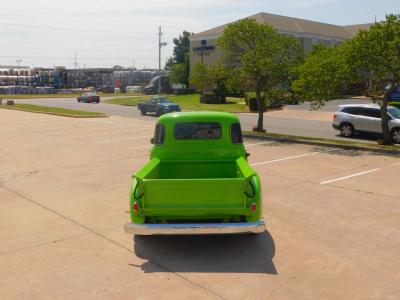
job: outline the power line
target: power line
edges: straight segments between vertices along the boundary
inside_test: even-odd
[[[9,55],[0,55],[0,57],[5,58],[18,58],[20,57],[32,59],[57,59],[74,60],[74,57],[54,57],[48,56],[50,57],[44,56],[24,56],[18,55],[20,56],[14,55],[15,56]],[[80,60],[108,60],[119,59],[132,60],[132,57],[80,57]],[[135,56],[136,59],[153,59],[157,57],[155,56],[137,57]],[[167,56],[163,57],[161,58],[167,58]]]
[[[127,34],[131,35],[139,33],[144,34],[149,34],[149,31],[136,31],[135,33],[128,31],[120,31],[108,30],[88,29],[82,29],[72,28],[62,27],[48,26],[36,25],[24,24],[14,23],[0,22],[0,25],[12,26],[36,29],[54,30],[63,31],[71,31],[82,32],[103,33],[123,34]]]
[[[60,18],[59,16],[53,17],[44,17],[42,13],[40,16],[40,20],[48,20],[54,22],[71,24],[71,19]],[[37,18],[37,14],[19,14],[11,13],[13,14],[8,13],[0,12],[0,16],[6,16],[23,18],[27,19],[28,18],[34,19]],[[82,20],[76,21],[76,18],[74,14],[74,24],[80,23],[93,25],[95,24],[102,25],[106,24],[103,22],[84,21]],[[125,26],[128,24],[124,23],[111,23],[107,21],[107,26]],[[151,32],[150,29],[149,32]]]
[[[70,52],[74,51],[75,49],[61,48],[38,47],[26,46],[22,46],[18,44],[18,46],[14,45],[15,44],[1,44],[0,42],[0,46],[3,48],[11,48],[15,49],[17,47],[19,50],[19,48],[26,49],[43,50],[62,51],[71,53]],[[125,51],[130,53],[135,50],[125,48],[121,48],[117,49],[118,48],[112,49],[95,49],[90,48],[86,49],[76,49],[76,50],[79,50],[79,52],[86,52],[84,51],[91,52],[110,52]],[[143,50],[147,50],[144,47]]]

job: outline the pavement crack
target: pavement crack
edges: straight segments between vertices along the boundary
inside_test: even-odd
[[[391,198],[396,199],[400,199],[400,196],[396,196],[384,194],[379,193],[371,191],[365,191],[360,189],[354,188],[345,187],[332,184],[327,184],[327,186],[328,186],[340,189],[354,191],[364,193],[366,194],[378,196]]]
[[[134,250],[127,247],[117,242],[95,230],[69,217],[64,215],[59,212],[44,205],[16,191],[3,185],[0,185],[1,187],[9,192],[14,194],[56,215],[78,226],[83,228],[89,232],[87,233],[91,233],[129,252],[135,254]],[[196,286],[221,299],[227,299],[206,287],[200,284],[195,282],[188,278],[171,270],[167,267],[158,262],[153,260],[149,260],[149,262],[168,272],[169,272],[189,283]],[[55,243],[53,241],[48,243]]]

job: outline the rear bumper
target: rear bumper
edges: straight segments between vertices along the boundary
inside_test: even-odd
[[[187,235],[210,234],[228,234],[251,233],[260,233],[265,231],[266,227],[264,221],[257,221],[259,222],[236,223],[205,223],[183,224],[142,224],[126,223],[124,227],[125,232],[129,234],[146,235]]]

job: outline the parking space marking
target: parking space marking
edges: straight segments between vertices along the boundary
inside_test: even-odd
[[[65,137],[69,139],[74,139],[90,137],[103,136],[110,135],[125,134],[139,132],[137,131],[142,132],[146,130],[143,130],[139,129],[140,130],[121,131],[105,132],[97,134],[87,135]]]
[[[277,162],[289,160],[304,157],[314,155],[321,153],[322,152],[311,152],[313,153],[308,153],[299,155],[286,157],[278,159],[263,162],[253,163],[249,165],[254,166],[260,165],[269,164]]]
[[[320,182],[321,185],[324,185],[339,181],[340,181],[356,177],[365,175],[379,171],[387,168],[396,166],[400,165],[400,161],[399,163],[395,163],[387,166],[373,169],[349,175],[324,181]]]
[[[25,117],[21,118],[0,118],[0,121],[5,123],[11,121],[29,120],[32,120],[32,117]]]
[[[151,148],[154,146],[151,145],[149,146],[142,146],[134,147],[130,148],[130,150],[141,149]]]
[[[382,168],[377,168],[370,170],[353,174],[346,176],[333,179],[321,182],[320,183],[321,185],[325,185],[331,183],[348,179],[364,175],[372,173],[378,171],[382,170]]]
[[[263,142],[248,144],[244,144],[245,147],[250,147],[258,145],[267,144],[273,143],[273,141],[266,141],[268,142]]]
[[[59,131],[49,132],[49,134],[54,135],[66,134],[70,134],[82,132],[87,131],[91,131],[98,130],[96,131],[108,130],[121,129],[125,129],[128,127],[132,127],[130,126],[118,126],[116,127],[106,127],[102,128],[98,127],[88,128],[83,127],[81,128],[76,128],[73,130],[69,130]],[[153,129],[153,127],[147,126],[137,126],[134,128],[140,128],[144,130],[147,129]]]
[[[144,136],[140,136],[130,137],[115,139],[111,139],[103,140],[95,142],[96,144],[103,143],[108,143],[122,141],[126,140],[135,139],[144,138],[153,137],[153,135],[148,135]]]

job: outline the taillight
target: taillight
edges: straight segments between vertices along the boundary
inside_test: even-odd
[[[252,203],[250,206],[250,211],[255,212],[257,210],[257,206],[256,203]]]
[[[333,120],[335,120],[337,118],[337,114],[336,112],[333,116]]]
[[[137,202],[134,202],[133,205],[133,210],[136,214],[138,212],[139,208],[139,206]]]

